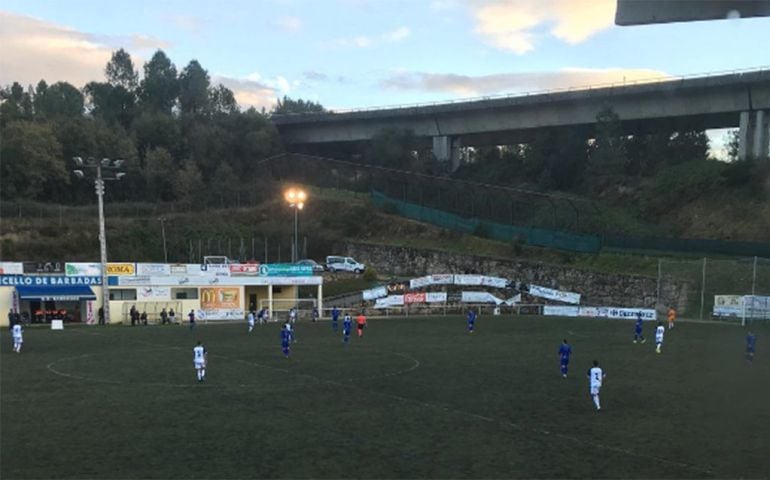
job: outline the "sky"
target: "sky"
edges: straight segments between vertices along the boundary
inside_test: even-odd
[[[121,47],[130,52],[138,68],[160,47],[181,70],[191,59],[197,59],[215,82],[231,88],[241,106],[271,107],[282,95],[316,101],[333,110],[418,103],[687,75],[770,67],[770,17],[623,27],[614,26],[616,0],[222,0],[217,2],[190,0],[107,2],[103,0],[1,0],[0,11],[0,84],[67,81],[79,87],[92,80],[103,80],[104,67],[113,51]]]

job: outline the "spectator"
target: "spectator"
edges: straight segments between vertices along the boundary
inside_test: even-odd
[[[169,313],[169,323],[174,324],[176,324],[176,316],[175,312],[173,308],[170,308]]]
[[[104,308],[102,307],[101,306],[98,310],[97,314],[98,316],[98,324],[101,325],[105,325],[105,321]]]
[[[141,314],[140,318],[141,324],[145,325],[145,327],[148,323],[148,317],[146,311],[143,311]]]
[[[165,306],[160,313],[161,324],[164,325],[168,322],[168,311],[167,313]]]

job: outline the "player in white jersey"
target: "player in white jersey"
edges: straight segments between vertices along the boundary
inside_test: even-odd
[[[255,324],[255,319],[254,312],[250,311],[247,318],[248,320],[248,330],[249,334],[253,329]]]
[[[22,325],[18,323],[13,325],[12,330],[13,348],[13,352],[20,353],[21,348],[23,341],[23,332]]]
[[[606,376],[596,360],[593,360],[593,367],[589,370],[587,374],[589,378],[590,386],[590,394],[596,407],[596,411],[601,410],[599,394],[603,381]]]
[[[656,329],[656,352],[661,354],[661,350],[663,342],[664,337],[665,329],[662,323],[663,322],[658,322],[658,325]]]
[[[296,323],[297,315],[297,313],[296,308],[292,308],[289,313],[289,316],[291,324],[292,324]]]
[[[194,366],[196,370],[198,382],[201,382],[205,380],[207,360],[207,352],[204,346],[203,346],[199,340],[196,345],[193,349],[193,354]]]

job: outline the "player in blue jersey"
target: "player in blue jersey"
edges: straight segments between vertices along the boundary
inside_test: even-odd
[[[287,360],[290,354],[291,332],[288,328],[285,327],[281,329],[280,335],[282,352]]]
[[[475,323],[477,316],[476,312],[472,309],[471,308],[468,312],[467,317],[467,327],[468,333],[473,333],[474,331]]]
[[[637,341],[641,341],[639,342],[643,343],[647,342],[642,333],[643,329],[643,322],[642,313],[640,310],[637,314],[637,318],[635,326],[635,331],[633,343],[637,343]]]
[[[332,327],[334,332],[336,333],[338,329],[338,323],[340,312],[336,306],[332,310],[331,314],[332,318]]]
[[[564,339],[562,344],[560,345],[558,353],[560,360],[561,372],[563,378],[567,378],[568,366],[572,349],[568,343],[566,339]]]
[[[746,360],[751,363],[753,361],[755,350],[756,340],[756,336],[753,332],[749,331],[746,338]]]
[[[352,329],[352,317],[346,313],[343,320],[342,332],[343,336],[343,342],[346,346],[348,344],[350,336]]]

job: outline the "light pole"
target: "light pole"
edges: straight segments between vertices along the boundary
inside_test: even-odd
[[[164,257],[164,263],[168,263],[167,247],[165,229],[165,221],[166,221],[165,217],[160,217],[157,219],[161,222],[162,234],[163,245]]]
[[[294,209],[294,240],[292,248],[292,263],[296,263],[298,259],[298,212],[303,209],[307,196],[306,192],[301,189],[291,188],[284,192],[284,196],[290,207]]]
[[[108,283],[107,276],[107,252],[105,224],[103,196],[105,191],[105,180],[119,180],[126,174],[117,170],[123,165],[124,161],[119,159],[114,161],[104,157],[100,162],[90,156],[84,163],[82,157],[74,157],[73,160],[77,168],[73,172],[77,178],[81,179],[86,177],[85,173],[83,169],[93,169],[95,173],[94,181],[95,185],[95,189],[98,199],[99,223],[99,233],[102,279],[102,306],[106,325],[110,323]],[[102,174],[103,169],[113,174],[113,176],[105,178]]]

